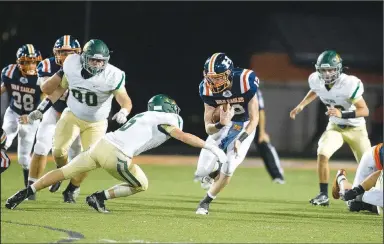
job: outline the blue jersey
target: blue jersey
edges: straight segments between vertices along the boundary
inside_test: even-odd
[[[200,96],[204,103],[208,104],[210,106],[216,107],[222,104],[230,103],[235,110],[235,114],[232,119],[232,121],[239,122],[249,121],[248,105],[249,101],[254,97],[258,89],[258,79],[253,71],[251,70],[239,68],[236,68],[232,70],[233,74],[232,86],[228,89],[220,93],[212,93],[208,86],[207,81],[203,80],[200,84],[199,89]]]
[[[39,86],[38,79],[37,75],[31,75],[23,76],[20,71],[16,64],[12,64],[3,68],[1,75],[1,79],[7,89],[10,96],[10,108],[20,115],[24,114],[28,114],[37,108],[37,107],[40,102],[40,97],[41,91]]]
[[[38,77],[50,77],[56,73],[61,67],[55,61],[55,57],[51,57],[46,59],[39,63],[37,67],[38,71]],[[66,101],[66,97],[67,93],[66,93],[58,100],[52,105],[55,110],[60,113],[67,107]]]

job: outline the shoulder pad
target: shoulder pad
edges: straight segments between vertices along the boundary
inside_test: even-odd
[[[203,79],[200,84],[199,87],[199,92],[200,96],[213,96],[213,94],[209,88],[208,84],[206,83],[205,79]]]
[[[2,80],[7,79],[12,79],[16,69],[17,69],[17,64],[11,64],[3,68],[2,73],[1,71],[1,76]]]
[[[247,69],[243,69],[243,70],[240,74],[240,78],[239,76],[240,82],[240,87],[241,93],[244,93],[250,91],[248,90],[254,91],[255,94],[259,85],[259,80],[254,71]]]

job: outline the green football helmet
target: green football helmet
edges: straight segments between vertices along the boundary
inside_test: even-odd
[[[155,111],[162,112],[179,114],[180,110],[180,109],[174,100],[168,96],[163,94],[159,94],[154,96],[148,101],[148,111]]]
[[[110,58],[110,53],[109,49],[106,44],[102,41],[97,39],[92,39],[86,43],[83,48],[83,51],[81,55],[81,63],[83,68],[93,75],[96,75],[102,72],[106,67]]]
[[[342,72],[342,60],[339,54],[332,50],[327,50],[322,53],[319,56],[315,65],[316,71],[318,72],[320,79],[324,81],[326,85],[327,84],[331,84],[335,82]]]

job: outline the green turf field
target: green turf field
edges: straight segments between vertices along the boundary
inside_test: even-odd
[[[281,243],[285,242],[318,243],[383,243],[383,217],[365,212],[355,213],[348,212],[344,202],[331,199],[331,207],[311,206],[307,201],[318,192],[316,170],[286,169],[287,185],[272,184],[264,168],[239,168],[230,184],[211,206],[209,216],[196,216],[195,210],[199,201],[206,193],[192,179],[194,166],[141,165],[149,180],[149,190],[127,198],[106,201],[110,214],[100,214],[85,204],[85,197],[98,190],[107,188],[118,182],[102,170],[93,171],[82,185],[77,204],[62,203],[61,193],[68,181],[64,182],[59,192],[51,193],[46,189],[38,193],[36,201],[25,201],[14,210],[9,210],[4,207],[5,200],[23,186],[21,167],[15,163],[1,176],[1,243],[51,242],[70,241],[81,243],[122,242],[200,242],[237,243],[242,242]],[[336,171],[331,171],[332,177]],[[352,179],[352,173],[347,176]]]

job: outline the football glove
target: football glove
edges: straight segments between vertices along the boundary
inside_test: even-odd
[[[127,121],[127,117],[129,114],[129,113],[126,108],[121,108],[120,111],[115,114],[112,118],[112,120],[116,120],[117,123],[122,124],[126,123]]]
[[[226,163],[227,161],[227,157],[223,150],[222,150],[218,147],[215,145],[211,143],[207,143],[207,141],[204,146],[205,149],[209,150],[218,157],[219,162],[222,163]]]

